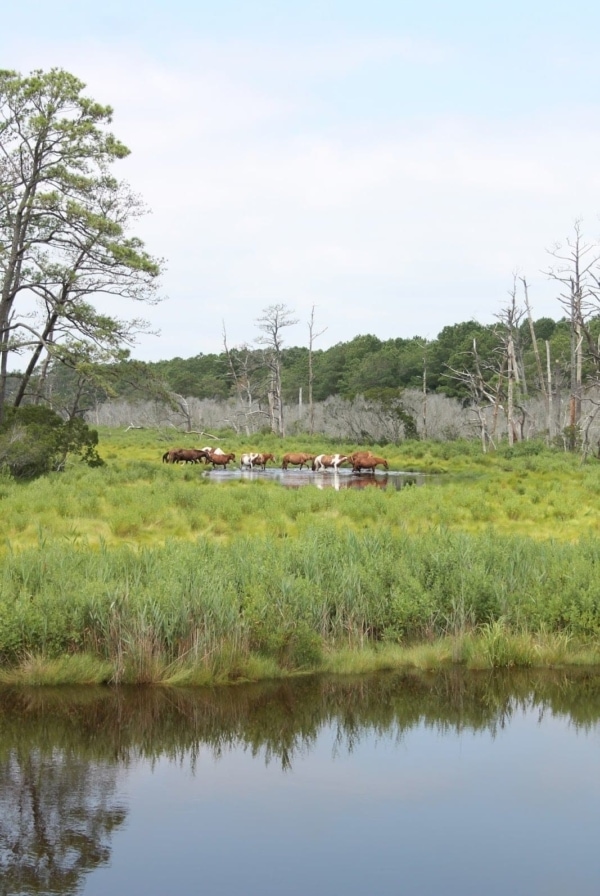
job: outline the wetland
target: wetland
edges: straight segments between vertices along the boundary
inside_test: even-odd
[[[0,479],[0,553],[0,679],[6,683],[69,684],[84,683],[198,685],[251,681],[319,672],[364,672],[405,667],[427,669],[452,664],[479,668],[593,665],[599,662],[600,600],[600,465],[533,442],[485,455],[472,443],[410,443],[376,448],[389,461],[390,473],[361,476],[270,468],[266,472],[210,471],[198,464],[178,466],[160,463],[166,445],[160,433],[106,431],[99,442],[105,465],[91,469],[81,464],[27,483]],[[239,454],[248,446],[232,440],[223,444]],[[287,483],[324,486],[282,488]],[[260,449],[275,449],[267,440]]]

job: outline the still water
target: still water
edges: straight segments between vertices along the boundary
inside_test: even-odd
[[[424,474],[393,471],[389,472],[378,471],[369,473],[352,473],[351,470],[327,471],[314,473],[310,470],[268,468],[264,470],[239,470],[232,466],[232,469],[204,471],[201,475],[212,483],[225,482],[234,480],[275,482],[287,488],[296,489],[305,486],[312,486],[321,489],[332,489],[336,490],[373,488],[398,491],[407,486],[423,485],[427,478]]]
[[[451,672],[432,676],[397,674],[359,679],[305,679],[294,683],[231,687],[220,691],[10,690],[0,691],[0,894],[71,893],[99,896],[186,894],[299,894],[434,894],[544,896],[600,893],[600,676],[589,673],[489,675]]]

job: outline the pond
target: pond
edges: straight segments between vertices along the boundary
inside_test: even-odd
[[[201,474],[212,482],[223,482],[235,480],[254,481],[268,481],[275,482],[287,488],[299,488],[305,486],[312,486],[321,489],[332,488],[336,490],[373,488],[399,490],[406,486],[421,485],[425,482],[425,474],[398,472],[353,473],[349,470],[330,471],[314,473],[310,470],[302,470],[294,469],[285,471],[274,468],[263,470],[241,470],[232,468],[227,470],[211,470]]]
[[[600,862],[597,844],[600,815],[600,676],[593,673],[469,674],[453,671],[434,675],[390,674],[358,679],[305,678],[290,682],[230,687],[219,690],[116,689],[10,690],[0,691],[0,894],[162,895],[167,894],[360,894],[381,893],[521,896],[536,894],[598,894]]]

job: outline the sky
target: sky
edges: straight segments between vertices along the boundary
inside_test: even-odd
[[[532,0],[430,2],[397,0],[211,0],[108,0],[100,4],[81,0],[21,0],[4,8],[0,42],[1,66],[26,73],[34,69],[65,68],[85,82],[87,95],[114,107],[113,131],[132,151],[113,171],[142,196],[150,212],[133,231],[166,263],[161,304],[143,309],[122,303],[119,317],[145,316],[160,335],[141,336],[132,356],[147,361],[222,351],[224,328],[230,348],[258,338],[257,320],[270,305],[284,304],[299,322],[284,333],[286,345],[308,345],[310,309],[315,308],[316,349],[370,333],[382,338],[435,338],[444,326],[471,319],[490,324],[507,304],[515,272],[528,278],[533,317],[561,317],[556,288],[545,274],[552,261],[547,251],[570,236],[578,219],[589,242],[600,238],[600,5],[577,0],[568,3]]]

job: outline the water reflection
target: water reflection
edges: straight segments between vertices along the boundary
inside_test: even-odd
[[[299,470],[293,469],[285,471],[273,468],[265,470],[222,470],[203,472],[203,476],[213,482],[220,482],[236,480],[251,481],[266,481],[275,482],[287,488],[294,489],[309,486],[325,489],[333,488],[334,490],[375,488],[399,491],[406,486],[423,485],[425,481],[424,474],[397,472],[353,473],[349,470],[329,471],[314,473],[309,470]]]
[[[476,833],[494,821],[502,830],[503,768],[471,742],[483,733],[489,743],[504,739],[508,730],[517,732],[503,760],[522,754],[527,762],[548,763],[552,751],[540,759],[540,746],[565,723],[575,734],[594,733],[600,720],[600,675],[583,671],[555,673],[467,674],[454,670],[434,675],[399,673],[357,679],[319,678],[212,690],[10,689],[0,691],[0,893],[5,896],[34,893],[77,893],[84,879],[103,881],[116,839],[123,842],[114,878],[126,881],[129,850],[140,850],[140,862],[150,861],[147,840],[163,836],[163,812],[171,824],[170,850],[189,849],[186,860],[195,871],[200,841],[204,846],[202,873],[210,892],[241,892],[223,884],[224,867],[232,882],[236,869],[213,858],[213,850],[249,856],[254,848],[252,826],[262,817],[267,837],[276,838],[290,809],[279,802],[299,798],[297,812],[306,811],[307,849],[320,851],[311,838],[316,818],[343,800],[346,807],[336,824],[348,826],[334,845],[341,855],[355,855],[359,845],[346,842],[362,811],[400,807],[426,828],[431,822],[425,807],[448,813],[449,826],[437,834],[431,829],[422,842],[434,842],[438,856],[448,842],[447,862],[460,860],[460,843],[452,844],[457,816]],[[271,890],[260,877],[260,861],[255,860],[253,881],[261,880],[261,892],[306,892],[308,865],[295,883],[273,878]],[[457,736],[468,758],[459,773],[473,773],[473,782],[447,787],[458,768],[447,761]],[[373,854],[391,837],[390,850],[398,851],[400,843],[392,825],[374,831],[368,844],[361,827],[362,847]],[[481,810],[492,813],[485,819],[471,816],[473,808],[460,803],[469,787],[483,798],[481,776],[495,804],[492,809],[483,799]],[[549,799],[565,772],[542,764]],[[523,718],[548,732],[541,740],[523,739]],[[283,862],[288,846],[272,851],[270,841],[260,844],[272,863]],[[580,755],[561,732],[556,757]],[[407,864],[420,847],[403,827]],[[137,822],[124,825],[130,811],[124,793],[138,801]],[[576,766],[592,788],[598,766],[585,768],[578,758]],[[127,890],[98,883],[90,892],[135,892],[135,879]],[[444,879],[419,890],[413,879],[406,892],[439,892]],[[174,877],[169,892],[193,892],[193,886]],[[342,871],[331,863],[328,890],[332,893]],[[523,888],[503,889],[489,881],[486,892],[534,892]],[[306,795],[315,782],[323,804],[313,805]],[[344,893],[365,892],[363,875],[354,889],[345,884]],[[523,789],[533,774],[517,767]],[[305,848],[296,831],[292,839],[301,857]],[[281,770],[292,788],[282,797]],[[393,879],[395,865],[390,859],[390,869],[378,871]],[[199,778],[192,801],[190,776]],[[261,791],[268,771],[271,791]],[[156,884],[143,892],[168,892]],[[474,853],[469,861],[470,875],[477,864]],[[424,806],[417,799],[417,791],[427,794]],[[583,887],[564,892],[593,892]],[[460,893],[478,892],[463,885]],[[545,799],[543,787],[534,798]],[[207,883],[213,873],[215,890]],[[584,829],[595,830],[591,819]]]
[[[19,744],[4,752],[0,764],[0,894],[25,893],[63,894],[76,892],[84,875],[109,860],[111,834],[125,821],[125,809],[116,798],[117,770],[115,763],[91,761],[78,749],[62,749],[51,740],[42,745],[39,737],[36,744]]]
[[[375,731],[396,737],[423,723],[442,731],[487,731],[492,737],[507,724],[518,710],[534,709],[541,719],[546,713],[566,715],[575,727],[589,728],[600,720],[600,675],[583,671],[552,672],[470,673],[454,670],[438,674],[396,673],[360,678],[319,677],[216,689],[0,689],[0,759],[3,775],[28,785],[31,777],[14,769],[41,768],[45,757],[63,755],[62,780],[82,773],[73,757],[80,756],[110,765],[126,764],[136,758],[179,757],[209,747],[217,758],[225,748],[241,745],[255,753],[262,751],[267,762],[276,761],[284,768],[292,768],[294,757],[312,745],[323,726],[334,726],[339,748],[350,752],[358,739]],[[57,794],[70,790],[57,782]],[[94,781],[86,789],[94,792]],[[87,785],[77,783],[83,793]]]

